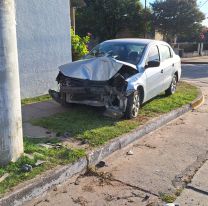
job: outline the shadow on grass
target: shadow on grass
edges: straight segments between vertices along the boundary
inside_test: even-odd
[[[91,146],[95,146],[100,145],[106,142],[111,139],[116,137],[122,134],[130,131],[139,125],[143,121],[137,121],[143,117],[139,117],[133,120],[119,119],[115,119],[103,116],[103,108],[97,108],[86,106],[77,105],[79,106],[73,106],[69,112],[62,113],[45,118],[43,118],[32,121],[33,125],[41,126],[55,132],[58,136],[62,136],[66,132],[77,139],[84,140],[82,139],[88,140]]]

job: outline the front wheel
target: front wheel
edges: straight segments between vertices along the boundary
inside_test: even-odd
[[[168,96],[174,94],[176,92],[177,84],[177,77],[174,73],[174,75],[172,79],[171,85],[170,86],[165,92],[166,95]]]
[[[135,91],[135,92],[128,96],[127,103],[126,111],[125,112],[125,116],[130,119],[135,118],[137,117],[139,112],[140,106],[140,96],[138,91]]]

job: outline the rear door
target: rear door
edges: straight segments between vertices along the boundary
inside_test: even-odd
[[[161,68],[164,75],[163,76],[164,79],[163,80],[164,85],[162,89],[163,91],[167,89],[170,86],[172,79],[174,64],[174,62],[173,55],[169,46],[165,44],[161,44],[160,43],[159,48],[161,63]]]
[[[160,93],[163,87],[163,82],[164,82],[163,78],[164,74],[163,75],[162,70],[160,66],[156,67],[149,67],[145,69],[146,79],[146,91],[147,100],[152,98]],[[146,61],[146,65],[147,65],[149,61],[160,61],[160,59],[159,50],[157,45],[153,45],[155,46],[151,46],[148,52],[148,55]]]

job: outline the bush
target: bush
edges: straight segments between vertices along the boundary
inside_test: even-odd
[[[184,49],[184,52],[193,52],[198,50],[198,44],[189,43],[185,44],[180,44],[179,48],[180,46],[180,49]]]
[[[73,29],[71,29],[71,35],[72,51],[72,57],[73,61],[74,61],[78,60],[89,52],[87,46],[88,42],[89,44],[90,38],[89,36],[83,37],[78,36],[80,35],[76,35]]]

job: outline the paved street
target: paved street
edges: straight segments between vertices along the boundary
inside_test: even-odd
[[[199,205],[204,206],[208,205],[208,181],[207,177],[208,163],[201,156],[206,156],[208,141],[208,65],[183,65],[183,79],[191,82],[199,86],[202,90],[205,96],[205,103],[199,108],[182,116],[163,127],[143,137],[143,138],[124,149],[117,152],[105,160],[107,166],[99,169],[95,172],[93,168],[87,175],[75,177],[62,185],[55,187],[46,194],[26,204],[28,206],[36,205],[40,206],[53,205],[71,206],[76,205],[100,205],[129,205],[146,206],[162,204],[160,200],[161,194],[170,194],[161,196],[166,199],[172,197],[174,193],[178,192],[175,187],[175,175],[182,175],[193,168],[194,172],[192,176],[187,177],[193,181],[183,191],[176,201],[182,205],[194,206]],[[132,151],[133,155],[127,155],[128,150]]]
[[[203,63],[207,64],[208,63],[208,59],[207,56],[201,56],[197,57],[187,58],[182,58],[182,62],[185,63],[190,63],[190,62],[194,63],[205,64]]]

